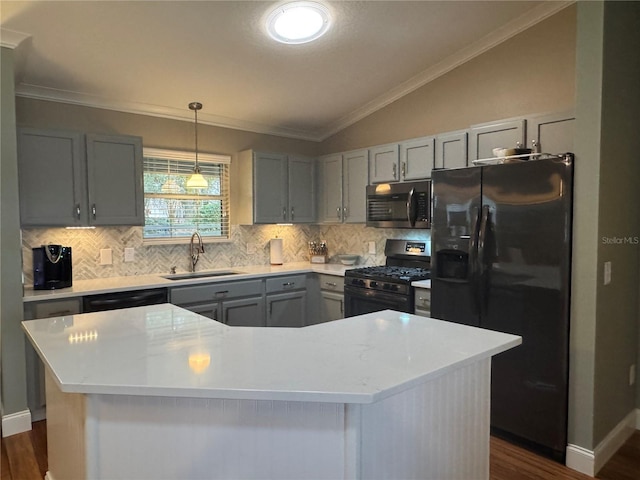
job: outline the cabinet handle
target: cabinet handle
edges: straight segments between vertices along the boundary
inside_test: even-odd
[[[341,220],[341,208],[339,205],[336,209],[337,217],[338,220]]]
[[[76,204],[76,213],[77,219],[80,219],[81,212],[80,208],[80,204]]]
[[[397,164],[394,163],[392,169],[392,174],[394,179],[396,179],[397,175]]]
[[[295,220],[294,219],[294,207],[291,207],[291,221]]]
[[[539,150],[539,145],[536,139],[533,139],[531,142],[532,149],[532,153],[540,153]]]
[[[272,316],[272,312],[273,302],[269,302],[269,317],[271,317]]]
[[[406,179],[406,162],[402,162],[401,173],[402,177]]]
[[[64,310],[56,312],[50,312],[48,315],[47,313],[47,318],[53,317],[62,316],[73,314],[73,313],[71,310],[67,309],[68,310]]]
[[[217,306],[215,310],[214,308],[213,315],[213,320],[216,321],[218,320],[217,316],[218,318]]]
[[[93,219],[96,219],[96,206],[94,203],[92,206],[92,213]]]
[[[283,220],[286,220],[287,212],[286,207],[283,207]]]
[[[325,282],[325,284],[332,287],[336,287],[337,285],[337,283],[333,282]]]
[[[343,207],[343,218],[345,221],[348,217],[348,207]]]
[[[340,313],[343,314],[344,314],[344,301],[342,300],[340,300]]]
[[[223,291],[216,292],[213,294],[217,297],[222,296],[226,296],[228,294],[228,290]]]
[[[295,282],[286,282],[281,285],[285,288],[295,287]]]

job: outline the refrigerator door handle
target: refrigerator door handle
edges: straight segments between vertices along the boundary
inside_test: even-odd
[[[486,272],[488,267],[485,262],[485,249],[487,237],[487,233],[489,226],[489,220],[490,210],[488,205],[484,205],[482,208],[481,218],[478,236],[477,267],[477,278],[475,286],[476,292],[476,300],[477,310],[481,317],[486,311],[486,302],[488,298],[486,294]]]
[[[480,300],[478,294],[478,288],[477,284],[478,280],[477,271],[477,266],[478,250],[480,215],[479,209],[477,207],[473,209],[472,213],[471,234],[469,240],[468,274],[468,277],[471,290],[471,296],[473,303],[473,312],[478,316],[480,312]]]

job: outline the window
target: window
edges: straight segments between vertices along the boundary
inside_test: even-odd
[[[162,243],[178,243],[182,240],[189,239],[194,232],[198,231],[204,239],[229,240],[229,170],[230,156],[199,153],[198,160],[201,172],[208,182],[208,189],[186,189],[186,183],[194,168],[195,153],[144,148],[144,168],[145,225],[143,229],[143,238],[145,242]]]

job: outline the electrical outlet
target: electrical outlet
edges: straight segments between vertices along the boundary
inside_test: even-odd
[[[636,365],[634,364],[632,364],[629,369],[629,386],[633,386],[635,384],[636,374]]]
[[[604,285],[607,285],[611,283],[612,279],[612,265],[610,261],[608,261],[604,263]]]
[[[368,253],[371,254],[376,254],[376,242],[374,241],[369,241],[368,244]]]
[[[134,262],[135,260],[135,249],[133,248],[125,248],[124,251],[124,262]]]
[[[100,265],[112,265],[113,261],[112,260],[112,249],[101,249],[100,252]]]

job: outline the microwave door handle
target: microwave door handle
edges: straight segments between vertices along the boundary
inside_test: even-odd
[[[415,190],[413,187],[408,194],[406,207],[407,213],[407,217],[409,224],[413,227],[415,226],[416,218],[414,203],[414,196]]]

